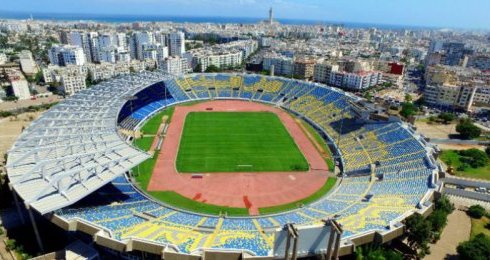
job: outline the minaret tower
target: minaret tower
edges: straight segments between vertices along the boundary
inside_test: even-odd
[[[272,6],[269,11],[269,24],[272,25],[273,21],[273,11]]]

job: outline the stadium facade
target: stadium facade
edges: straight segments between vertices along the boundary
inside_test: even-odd
[[[319,84],[276,77],[245,74],[196,74],[177,76],[154,72],[144,72],[107,81],[76,94],[50,109],[23,132],[8,153],[7,172],[11,189],[30,211],[39,213],[66,230],[83,232],[92,235],[97,245],[123,253],[139,252],[169,259],[185,255],[191,259],[203,256],[260,258],[264,259],[284,257],[285,243],[293,233],[300,241],[296,250],[298,256],[321,254],[331,254],[330,224],[332,220],[340,224],[341,238],[333,239],[336,249],[334,254],[345,255],[353,252],[355,246],[371,242],[385,242],[404,234],[402,220],[416,211],[425,215],[431,212],[440,167],[433,158],[434,148],[410,126],[395,118],[380,115],[361,99],[343,91]],[[126,133],[137,129],[157,112],[170,106],[191,101],[213,99],[239,99],[270,104],[287,110],[306,120],[323,135],[333,149],[342,177],[334,190],[315,202],[297,209],[277,214],[246,217],[213,216],[176,209],[153,199],[133,185],[129,176],[130,170],[151,156],[132,146]]]

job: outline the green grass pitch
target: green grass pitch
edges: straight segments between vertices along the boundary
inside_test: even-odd
[[[290,171],[307,171],[309,166],[305,158],[280,120],[274,113],[266,112],[191,112],[186,117],[177,158],[176,166],[178,171],[184,173],[227,172],[267,172]]]

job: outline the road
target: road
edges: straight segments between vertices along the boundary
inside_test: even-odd
[[[0,105],[0,111],[10,111],[22,108],[26,108],[30,106],[34,106],[38,105],[47,104],[58,102],[62,100],[62,97],[55,95],[52,96],[43,98],[38,98],[34,100],[29,99],[27,100],[11,101],[1,102]]]
[[[484,141],[470,140],[452,139],[451,139],[432,138],[430,140],[431,143],[440,144],[451,144],[470,145],[481,145],[490,144],[490,141]]]

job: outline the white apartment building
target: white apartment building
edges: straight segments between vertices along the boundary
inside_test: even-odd
[[[209,66],[213,65],[219,68],[228,68],[240,66],[242,62],[242,51],[238,50],[232,52],[226,52],[216,53],[212,51],[203,51],[199,53],[193,53],[193,67],[200,67],[201,72],[205,72]]]
[[[126,34],[124,33],[118,33],[115,35],[116,39],[116,44],[118,48],[121,48],[127,51],[128,49],[128,38]]]
[[[190,50],[189,52],[183,54],[182,57],[185,57],[190,63],[192,68],[195,69],[199,67],[201,72],[204,72],[209,66],[213,65],[222,69],[237,67],[241,65],[244,60],[258,48],[258,42],[253,40],[244,40],[242,41],[236,41],[224,44],[216,45],[210,47]]]
[[[100,56],[99,53],[100,49],[99,44],[99,36],[97,32],[89,32],[87,35],[88,43],[89,49],[90,47],[91,62],[97,62],[101,61],[99,59]]]
[[[100,49],[115,47],[117,46],[117,40],[115,35],[109,33],[105,33],[98,36],[98,44]]]
[[[67,71],[61,75],[61,90],[67,95],[72,95],[84,89],[86,89],[86,76],[76,73]]]
[[[243,40],[239,41],[234,41],[224,44],[221,45],[221,48],[232,49],[237,49],[242,50],[243,54],[242,56],[244,60],[248,57],[254,52],[258,49],[258,42],[254,40]]]
[[[157,43],[153,44],[145,44],[142,46],[143,52],[143,60],[162,60],[168,57],[168,48],[165,46],[161,44]]]
[[[188,63],[186,58],[178,57],[179,56],[172,57],[172,56],[158,62],[158,67],[163,71],[170,74],[176,75],[183,74],[188,72]]]
[[[20,63],[22,71],[26,74],[28,75],[32,75],[37,73],[38,71],[38,67],[34,60],[31,52],[27,50],[24,50],[19,53],[19,55]]]
[[[365,89],[376,85],[380,83],[382,79],[382,73],[374,71],[368,72],[364,72],[352,73],[346,72],[332,71],[329,79],[328,84],[337,87],[358,90]]]
[[[93,58],[94,54],[92,53],[95,48],[91,45],[93,42],[92,38],[96,36],[96,33],[91,33],[91,34],[81,31],[72,31],[67,33],[67,40],[68,44],[73,46],[77,46],[83,49],[83,52],[85,56],[85,60],[88,62],[94,62]]]
[[[114,48],[105,48],[99,51],[99,58],[100,62],[116,63],[117,59],[117,50]]]
[[[103,63],[99,64],[90,64],[87,68],[91,78],[95,81],[99,81],[109,79],[115,76],[116,76],[115,69],[115,65],[111,63]],[[129,69],[130,68],[126,67],[127,71],[127,73],[129,73]]]
[[[131,60],[131,56],[129,52],[127,51],[121,51],[117,53],[117,61],[121,63],[129,63]]]
[[[57,65],[48,65],[47,67],[43,67],[42,70],[44,82],[48,83],[61,82],[62,77],[65,73],[68,74],[78,74],[82,76],[86,79],[86,78],[88,71],[87,65],[80,66],[74,65],[69,65],[61,67]]]
[[[164,46],[168,46],[169,45],[168,40],[169,36],[168,33],[164,32],[156,32],[154,35],[155,39],[155,43],[156,43],[160,44]]]
[[[0,65],[5,65],[3,64],[7,63],[8,59],[6,54],[4,53],[0,53]]]
[[[154,49],[146,49],[144,50],[143,51],[142,55],[142,60],[157,60],[157,51]]]
[[[48,51],[49,60],[51,64],[63,66],[70,65],[70,64],[75,65],[84,65],[86,61],[86,57],[85,56],[82,48],[77,46],[67,45],[53,45]]]
[[[50,83],[56,82],[60,81],[58,77],[57,76],[57,71],[62,69],[57,65],[53,65],[51,64],[46,67],[44,67],[42,68],[43,78],[44,82],[49,84]]]
[[[20,100],[30,99],[31,95],[29,90],[29,86],[27,81],[23,75],[18,71],[13,70],[7,72],[8,79],[11,85],[14,96],[15,96]]]
[[[82,66],[70,65],[62,67],[55,65],[50,65],[42,69],[44,79],[45,83],[62,82],[65,76],[65,82],[69,83],[73,81],[73,76],[78,75],[85,80],[89,73],[93,81],[99,81],[109,79],[121,75],[130,73],[130,68],[132,68],[136,71],[142,71],[148,68],[154,68],[154,62],[145,62],[133,60],[134,61],[126,62],[109,63],[103,62],[99,64],[86,64]],[[81,87],[75,87],[75,89],[79,89]]]
[[[183,32],[173,32],[168,35],[168,39],[169,53],[170,56],[180,56],[185,53],[185,36]]]
[[[150,32],[135,32],[132,37],[132,43],[130,47],[131,47],[132,54],[134,58],[140,60],[144,60],[143,47],[145,45],[150,45],[154,44],[154,37],[152,33]]]
[[[1,22],[0,23],[0,29],[2,30],[18,32],[22,32],[27,31],[28,27],[26,21],[3,21]]]
[[[293,74],[294,66],[294,62],[293,58],[286,57],[284,56],[270,55],[263,58],[263,69],[266,70],[273,72],[275,75],[279,75],[292,76]]]

